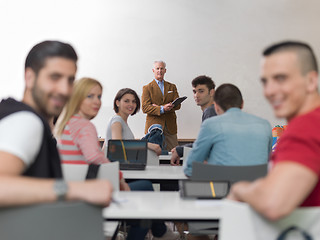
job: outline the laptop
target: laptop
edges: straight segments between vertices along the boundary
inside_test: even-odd
[[[113,139],[108,141],[107,158],[112,162],[118,161],[120,166],[120,170],[145,170],[147,161],[147,140],[113,140]]]

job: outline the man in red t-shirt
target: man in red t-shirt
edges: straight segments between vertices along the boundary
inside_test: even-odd
[[[320,98],[318,90],[318,69],[315,56],[309,45],[299,42],[281,42],[266,49],[263,53],[261,77],[265,96],[273,108],[276,116],[280,118],[286,118],[288,122],[287,130],[283,134],[278,143],[277,148],[272,157],[272,168],[266,177],[251,183],[247,182],[241,182],[234,184],[228,197],[230,199],[246,202],[251,205],[254,209],[266,217],[272,220],[278,219],[291,213],[296,207],[303,206],[320,206],[320,130],[319,126],[320,120]]]

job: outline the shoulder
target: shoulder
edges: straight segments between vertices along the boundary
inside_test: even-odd
[[[154,85],[158,85],[157,84],[155,80],[153,80],[147,84],[143,86],[143,89],[148,88]]]
[[[77,116],[73,116],[67,124],[68,128],[69,127],[71,134],[80,134],[84,132],[85,131],[96,131],[94,124],[89,121],[89,120],[76,115]]]
[[[246,116],[247,119],[253,123],[256,123],[261,124],[271,129],[271,125],[270,124],[268,120],[267,122],[267,120],[253,114],[244,112],[245,111],[241,111],[244,116]]]
[[[214,105],[211,105],[211,106],[205,109],[203,113],[203,117],[207,118],[212,117],[217,115],[216,111],[215,110]]]
[[[20,112],[13,113],[2,119],[1,118],[0,126],[4,127],[13,128],[19,128],[23,127],[24,129],[28,130],[28,128],[32,128],[34,130],[38,129],[42,131],[44,127],[42,122],[40,118],[35,114],[31,112],[27,111],[18,111]],[[29,126],[26,128],[24,127]]]
[[[120,116],[116,115],[114,116],[110,119],[110,123],[112,124],[116,122],[118,122],[122,124],[123,122],[123,120]]]
[[[8,116],[0,120],[0,149],[3,151],[8,152],[18,157],[27,165],[31,164],[34,160],[41,146],[44,130],[44,126],[41,119],[35,114],[31,112],[27,111],[19,111]]]
[[[89,120],[79,116],[73,116],[68,123],[69,126],[77,126],[81,128],[82,127],[90,126],[94,126]]]
[[[165,80],[165,83],[170,86],[172,87],[176,87],[177,86],[173,83],[169,82]]]
[[[318,128],[320,120],[320,107],[308,113],[297,117],[291,120],[288,126],[289,127],[297,131],[302,130],[313,130]]]

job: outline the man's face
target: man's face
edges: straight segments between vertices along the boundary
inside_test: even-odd
[[[193,93],[194,99],[197,105],[200,106],[204,106],[208,104],[212,99],[213,98],[214,90],[209,91],[208,87],[204,84],[200,84],[195,87],[193,87]]]
[[[261,80],[263,84],[265,96],[273,108],[276,116],[280,118],[285,118],[289,120],[302,113],[306,105],[306,101],[308,92],[308,74],[302,76],[300,65],[296,53],[292,52],[279,52],[266,57],[262,61],[262,65]]]
[[[26,69],[26,74],[30,79],[29,87],[31,91],[32,99],[32,106],[41,114],[48,118],[58,116],[61,112],[64,106],[69,98],[71,94],[73,84],[75,77],[76,69],[76,65],[74,61],[65,58],[57,57],[47,59],[43,68],[42,67],[36,76],[32,69]]]
[[[155,79],[160,80],[158,81],[162,81],[164,78],[165,72],[166,74],[166,69],[163,63],[159,62],[158,62],[154,64],[154,68],[152,70],[154,74]]]

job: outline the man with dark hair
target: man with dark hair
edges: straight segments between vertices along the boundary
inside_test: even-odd
[[[231,165],[235,166],[263,164],[267,162],[270,154],[272,142],[272,136],[271,127],[268,121],[242,111],[243,103],[241,92],[237,87],[231,84],[223,84],[217,88],[214,96],[215,108],[216,112],[219,116],[208,119],[203,122],[199,134],[187,159],[187,166],[183,172],[188,176],[192,176],[192,162],[202,162],[206,161],[210,164],[221,165]]]
[[[261,79],[264,90],[264,95],[270,103],[274,110],[275,115],[280,118],[285,118],[288,122],[288,127],[281,137],[276,149],[271,158],[272,168],[266,177],[252,183],[246,182],[240,182],[232,186],[232,188],[228,198],[249,203],[254,209],[269,219],[276,220],[289,214],[296,208],[300,206],[320,206],[320,184],[319,180],[320,174],[320,132],[319,128],[320,116],[320,96],[318,90],[318,70],[316,58],[310,46],[304,43],[298,42],[281,42],[266,49],[263,53],[261,72]]]
[[[9,98],[1,101],[0,108],[0,206],[33,204],[47,202],[51,202],[62,199],[71,200],[80,200],[105,206],[110,203],[112,187],[108,181],[96,180],[81,182],[66,182],[62,180],[62,174],[60,158],[48,123],[61,112],[71,93],[76,71],[77,54],[70,45],[56,41],[46,41],[38,44],[32,48],[27,57],[25,67],[25,81],[26,85],[22,102]]]
[[[207,76],[201,75],[203,76],[199,76],[192,80],[193,93],[194,99],[197,105],[200,106],[202,111],[203,111],[202,118],[202,122],[207,119],[209,118],[217,115],[214,108],[213,99],[214,94],[215,90],[215,84],[211,78]],[[184,156],[183,155],[184,147],[192,147],[192,142],[191,144],[187,144],[183,146],[178,146],[172,149],[171,152],[172,153],[171,158],[171,165],[179,165],[180,163],[180,158]]]

